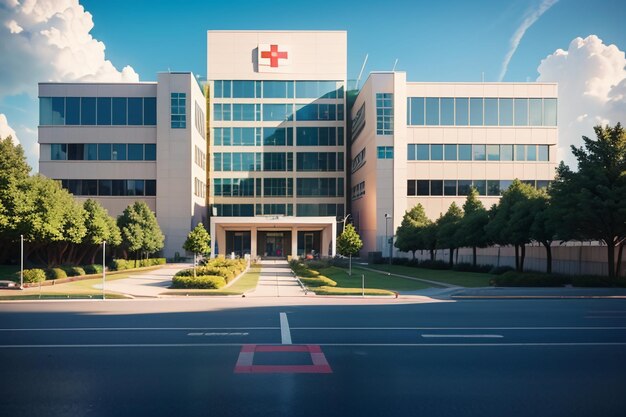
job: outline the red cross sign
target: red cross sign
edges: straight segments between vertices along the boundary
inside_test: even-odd
[[[258,44],[258,58],[259,69],[261,72],[261,68],[272,69],[272,70],[289,65],[289,54],[288,50],[289,48],[283,45],[279,47],[277,44]]]

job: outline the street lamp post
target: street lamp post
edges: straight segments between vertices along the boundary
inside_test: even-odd
[[[388,220],[392,220],[392,216],[386,213],[385,214],[385,240],[386,242],[389,246],[389,267],[388,274],[389,276],[391,272],[392,256],[392,248],[391,244],[389,240],[388,227]]]
[[[343,226],[342,228],[342,232],[345,231],[345,225],[347,220],[350,216],[350,214],[347,214],[343,219],[341,222],[342,222]]]
[[[104,301],[106,299],[105,292],[105,284],[106,268],[105,264],[106,248],[106,241],[103,241],[103,246],[102,250],[103,252],[102,265],[103,269],[102,278],[102,295]]]
[[[23,280],[24,260],[24,242],[23,235],[20,235],[20,289],[23,289]]]

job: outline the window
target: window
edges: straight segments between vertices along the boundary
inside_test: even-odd
[[[486,180],[474,180],[473,182],[473,186],[475,187],[479,194],[480,195],[486,195]]]
[[[454,125],[454,115],[455,117],[454,108],[454,98],[440,98],[440,124],[443,126],[449,126]]]
[[[439,125],[439,98],[426,97],[426,125]]]
[[[444,146],[444,154],[445,160],[457,160],[457,145],[455,144],[447,144],[445,145]]]
[[[263,98],[294,98],[294,81],[263,81]],[[313,98],[318,98],[316,97],[310,97]]]
[[[458,126],[467,126],[469,122],[469,98],[455,98],[455,124]]]
[[[128,125],[143,125],[143,99],[141,98],[131,97],[133,98],[128,98]]]
[[[257,138],[257,132],[260,128],[236,128],[236,127],[232,129],[232,145],[237,146],[255,146]],[[260,144],[260,132],[258,132],[259,140],[259,146]],[[226,145],[226,143],[223,144]]]
[[[176,129],[186,129],[186,93],[171,93],[171,128]]]
[[[80,125],[80,97],[67,97],[65,104],[65,125]]]
[[[263,195],[265,196],[280,197],[293,196],[293,178],[263,178]]]
[[[365,158],[366,148],[363,148],[352,161],[352,165],[351,172],[353,173],[357,171],[359,169],[365,164]]]
[[[484,124],[487,126],[498,126],[498,98],[484,98]]]
[[[530,98],[529,101],[529,126],[542,126],[542,116],[543,112],[542,105],[542,98]]]
[[[513,145],[500,145],[500,160],[503,161],[512,161],[513,159]]]
[[[125,144],[112,144],[111,147],[111,159],[114,160],[122,161],[126,160],[126,155],[127,145]]]
[[[152,125],[152,126],[156,125],[156,97],[145,97],[143,103],[143,124],[146,125]]]
[[[98,160],[111,160],[111,144],[98,144]]]
[[[457,194],[457,181],[455,180],[444,180],[444,195],[447,196],[456,196]]]
[[[292,171],[293,169],[292,153],[276,152],[263,152],[263,171]]]
[[[127,98],[117,97],[112,97],[112,125],[127,125]]]
[[[443,195],[443,181],[441,180],[430,180],[430,190],[431,194],[429,195],[439,196]]]
[[[378,159],[393,159],[393,146],[381,146],[377,147],[377,153]]]
[[[114,180],[106,179],[102,180],[84,179],[61,179],[62,187],[66,189],[71,193],[78,196],[156,196],[156,180],[131,179],[123,180],[118,179]]]
[[[145,160],[150,161],[155,161],[156,159],[156,144],[145,144],[144,152],[145,156]]]
[[[144,160],[144,145],[142,144],[128,144],[128,160],[131,161],[140,161]]]
[[[111,104],[111,97],[98,97],[97,100],[97,125],[111,125],[111,113],[112,109]]]
[[[255,121],[256,111],[255,106],[259,106],[254,104],[232,104],[232,121]]]
[[[263,128],[263,145],[270,146],[293,146],[293,129],[289,128]]]
[[[525,161],[526,159],[526,146],[524,145],[515,145],[515,160],[518,161]]]
[[[297,128],[296,133],[297,146],[337,146],[338,143],[343,145],[343,141],[338,139],[340,128],[330,127],[306,127],[302,128]],[[342,129],[340,134],[343,134]]]
[[[412,97],[408,98],[409,114],[409,118],[408,125],[425,125],[425,112],[424,97]]]
[[[514,126],[528,126],[528,99],[516,98],[518,99],[514,99]]]
[[[256,92],[255,85],[255,81],[232,81],[232,98],[256,98],[255,90]]]
[[[498,180],[487,180],[487,195],[492,196],[499,196],[500,194],[500,181]]]
[[[549,146],[547,145],[538,145],[538,161],[549,161]]]
[[[393,135],[393,93],[376,93],[376,103],[377,125],[377,129],[376,131],[377,135]]]
[[[67,145],[65,144],[51,144],[51,160],[67,160]]]
[[[298,152],[297,155],[296,167],[297,171],[343,171],[343,152],[336,153],[332,152]]]
[[[487,160],[490,161],[499,161],[500,159],[500,145],[486,145]]]
[[[352,200],[355,200],[360,198],[364,196],[365,194],[365,183],[364,181],[352,187]],[[411,183],[410,181],[409,184]]]
[[[344,216],[344,204],[297,204],[296,211],[297,209],[296,215],[301,217],[316,216]]]
[[[486,145],[478,144],[474,145],[472,145],[473,155],[473,160],[476,161],[485,161],[486,159]]]
[[[526,160],[529,161],[536,161],[537,159],[537,149],[536,145],[526,145]]]
[[[472,145],[466,144],[459,144],[458,147],[459,157],[458,159],[462,161],[471,161],[472,159]]]
[[[513,99],[509,98],[499,98],[499,122],[500,126],[513,126]]]
[[[479,126],[484,124],[483,116],[483,98],[470,98],[470,125],[475,126]]]
[[[416,147],[416,152],[417,160],[429,160],[430,158],[430,154],[429,145],[425,144],[418,144]]]
[[[293,110],[291,104],[263,104],[263,121],[281,121],[290,120],[293,116]]]
[[[319,197],[317,196],[330,197],[343,196],[343,178],[298,178],[296,181],[297,186],[296,195],[299,197]]]
[[[81,120],[80,125],[96,125],[96,97],[81,97]]]
[[[546,98],[543,102],[543,120],[544,126],[557,126],[557,98]]]
[[[338,83],[337,81],[296,81],[296,98],[327,98],[334,99],[343,97],[343,90],[337,87]]]
[[[431,147],[431,160],[436,160],[438,161],[443,160],[443,145],[439,144],[432,144]]]
[[[472,181],[470,180],[458,180],[457,183],[458,187],[457,191],[459,196],[468,196],[472,185]]]

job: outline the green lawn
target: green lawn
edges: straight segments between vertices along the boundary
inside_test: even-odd
[[[356,268],[355,269],[353,264],[352,276],[348,275],[348,268],[331,267],[319,270],[320,274],[329,277],[337,282],[337,288],[341,287],[344,288],[360,289],[362,285],[362,280],[361,275],[365,275],[365,288],[398,291],[406,291],[419,290],[432,287],[432,285],[418,281],[398,277],[390,276],[385,273],[379,273]]]
[[[363,295],[363,292],[361,288],[354,288],[332,287],[322,286],[324,287],[314,287],[310,289],[318,295]],[[370,289],[366,288],[364,292],[365,295],[386,296],[392,296],[396,294],[391,291],[379,289]]]
[[[250,266],[248,271],[230,286],[226,288],[210,290],[204,289],[174,289],[161,293],[161,295],[197,296],[204,296],[235,295],[241,295],[256,288],[260,274],[260,266]]]
[[[393,273],[445,283],[465,287],[485,287],[489,286],[489,281],[495,276],[485,273],[463,272],[448,270],[434,270],[398,265],[391,265],[391,272]],[[367,267],[387,272],[389,269],[389,265],[375,264]],[[357,271],[362,270],[357,267]]]

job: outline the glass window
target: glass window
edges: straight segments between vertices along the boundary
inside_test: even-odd
[[[513,99],[509,98],[500,98],[499,101],[499,122],[500,126],[513,126]]]
[[[500,146],[498,145],[487,145],[486,148],[487,156],[487,160],[492,161],[499,161],[500,159]]]
[[[68,144],[68,160],[83,160],[85,156],[84,144]]]
[[[512,180],[500,180],[500,191],[501,195],[505,192],[512,183]]]
[[[536,145],[527,145],[526,150],[526,160],[529,161],[536,161],[537,159],[537,149]]]
[[[112,181],[110,180],[99,180],[98,183],[98,194],[101,196],[110,196],[112,192]]]
[[[145,160],[148,161],[155,161],[156,159],[156,144],[145,144],[145,150],[144,148],[145,156]]]
[[[470,98],[470,125],[475,126],[480,126],[484,124],[483,117],[483,98]]]
[[[549,161],[549,146],[547,145],[538,145],[538,161]]]
[[[66,97],[66,112],[65,117],[66,115],[65,124],[68,125],[80,125],[80,97]]]
[[[447,126],[454,125],[454,98],[440,98],[440,124]]]
[[[133,97],[128,99],[128,125],[143,125],[143,99],[141,98]]]
[[[84,153],[84,159],[87,160],[97,160],[97,144],[85,144]]]
[[[52,98],[48,97],[41,97],[39,100],[39,125],[52,125]]]
[[[111,125],[111,97],[98,97],[97,100],[97,125]]]
[[[145,97],[143,104],[143,121],[144,125],[156,125],[156,97]]]
[[[430,195],[436,196],[440,196],[443,195],[443,181],[441,180],[431,180],[430,183]]]
[[[255,128],[233,128],[233,146],[255,146],[256,135],[255,132]]]
[[[414,144],[408,144],[407,147],[407,160],[416,160],[416,145]],[[357,157],[358,158],[360,157],[363,152],[364,154],[364,151],[365,150],[361,151]],[[356,165],[360,167],[360,160]],[[355,166],[355,165],[354,159],[353,162],[353,166]]]
[[[472,159],[472,145],[468,144],[459,144],[458,147],[458,151],[459,155],[458,160],[465,161],[471,161]]]
[[[171,129],[186,129],[186,93],[177,93],[175,92],[170,94],[171,97],[170,102],[170,111]],[[230,109],[229,105],[224,105],[222,112],[222,117],[226,120],[230,120]],[[225,108],[228,107],[228,115]]]
[[[443,160],[443,145],[439,144],[432,144],[431,147],[431,160],[439,160],[437,161]]]
[[[486,180],[474,180],[473,183],[473,185],[477,190],[480,196],[481,195],[486,195]]]
[[[429,160],[430,158],[430,148],[428,144],[418,144],[417,147],[417,160]]]
[[[140,161],[145,159],[143,153],[144,149],[144,145],[142,144],[128,144],[128,160],[136,161]]]
[[[544,126],[557,126],[557,99],[553,98],[546,98],[543,102],[543,122]]]
[[[457,181],[455,180],[444,180],[444,195],[449,196],[456,196],[457,194]]]
[[[439,98],[427,97],[426,100],[426,125],[439,125]]]
[[[409,125],[424,125],[425,121],[425,117],[424,113],[425,109],[424,102],[424,97],[411,97],[410,100],[410,120]]]
[[[52,97],[52,125],[65,125],[66,112],[65,111],[65,97]]]
[[[537,189],[547,189],[550,183],[550,181],[546,180],[538,180],[537,179],[536,184]]]
[[[498,126],[498,98],[485,98],[484,103],[484,124],[487,126]]]
[[[115,196],[123,196],[127,195],[127,181],[125,180],[112,180],[112,195]]]
[[[542,98],[533,98],[529,100],[529,126],[542,126],[542,112],[543,114],[542,105]]]
[[[514,123],[517,126],[528,126],[528,99],[522,98],[514,99],[514,116],[515,114]]]
[[[232,121],[255,121],[255,104],[232,104]]]
[[[525,161],[526,159],[526,146],[524,145],[515,145],[515,160],[518,161]]]
[[[98,144],[98,160],[111,160],[111,144]]]
[[[293,81],[263,81],[263,98],[293,98]],[[309,98],[319,98],[317,96]]]
[[[67,145],[65,144],[51,144],[51,160],[67,160]]]
[[[427,196],[430,194],[429,185],[429,181],[427,180],[417,180],[416,183],[417,195],[420,196]]]
[[[445,160],[457,160],[457,145],[455,144],[445,144],[444,147]]]
[[[283,121],[287,120],[291,117],[293,112],[291,104],[263,104],[263,121]],[[300,110],[298,110],[298,119],[300,115]]]
[[[232,98],[255,98],[255,81],[232,81]]]
[[[81,97],[81,125],[96,125],[96,98],[92,97]]]
[[[476,145],[472,145],[473,155],[473,160],[478,161],[482,161],[486,160],[486,146],[481,144],[474,144]]]
[[[455,124],[458,126],[468,126],[469,104],[469,98],[455,98]]]
[[[407,183],[407,195],[410,196],[415,196],[416,194],[416,181],[414,180],[408,180]],[[353,200],[354,198],[354,193],[355,191],[353,189]]]
[[[393,135],[393,93],[376,93],[376,114],[377,118],[376,131],[377,135]]]
[[[286,128],[263,128],[263,145],[270,146],[284,146],[287,144],[286,137]],[[299,144],[300,139],[301,135],[300,129],[298,129],[297,139]],[[292,128],[288,130],[292,133]]]
[[[113,97],[112,100],[112,125],[127,125],[127,99],[120,97]]]
[[[492,196],[499,196],[500,194],[500,181],[498,180],[487,180],[487,195]]]
[[[513,159],[513,145],[500,145],[500,160],[503,161],[512,161]]]
[[[302,128],[298,128],[296,134],[296,140],[297,146],[317,146],[319,141],[318,136],[319,132],[317,128],[309,127],[304,127]]]
[[[458,180],[458,195],[461,196],[466,196],[469,194],[471,186],[472,186],[472,181],[470,180]]]
[[[126,144],[112,144],[111,159],[114,160],[122,161],[126,160]]]

